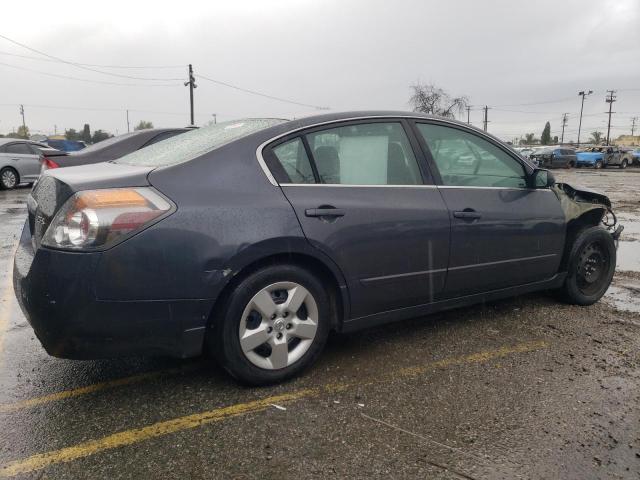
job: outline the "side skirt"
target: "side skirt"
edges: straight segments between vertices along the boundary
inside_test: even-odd
[[[454,298],[426,304],[393,310],[348,320],[344,322],[340,331],[346,333],[374,326],[426,315],[437,312],[515,296],[542,290],[553,289],[561,287],[567,275],[566,271],[562,272],[547,280],[477,294]]]

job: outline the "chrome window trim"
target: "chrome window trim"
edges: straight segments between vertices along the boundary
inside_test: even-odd
[[[362,188],[366,187],[369,188],[425,188],[436,189],[438,186],[431,184],[427,185],[423,184],[399,185],[400,184],[336,184],[314,183],[313,184],[307,183],[281,183],[280,187],[336,187],[341,188],[345,187]]]
[[[270,183],[274,186],[279,185],[267,165],[262,154],[263,149],[269,144],[279,139],[304,130],[315,128],[321,126],[353,121],[364,120],[389,119],[397,119],[399,120],[408,119],[428,121],[435,121],[441,123],[445,123],[457,127],[464,127],[464,125],[442,118],[435,118],[419,116],[405,115],[374,115],[372,116],[360,116],[337,119],[321,122],[300,127],[294,129],[273,137],[262,143],[256,148],[256,155],[258,162]],[[482,137],[486,137],[494,141],[493,137],[485,133],[472,131]],[[281,183],[281,186],[294,184]],[[316,184],[298,184],[301,185],[318,185]],[[486,187],[489,188],[503,188],[501,187]],[[320,184],[325,186],[330,184]]]

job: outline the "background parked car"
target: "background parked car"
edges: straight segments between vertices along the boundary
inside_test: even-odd
[[[23,183],[31,184],[38,178],[41,170],[41,159],[50,157],[51,158],[66,154],[61,152],[42,143],[25,140],[9,138],[2,138],[0,141],[0,188],[5,189],[12,189]]]
[[[631,152],[632,158],[632,164],[640,164],[640,148],[636,148]]]
[[[617,166],[623,169],[629,165],[629,158],[623,155],[619,147],[613,146],[596,146],[577,153],[577,166],[581,166],[597,168],[604,168],[608,166]]]
[[[55,138],[50,138],[43,142],[52,147],[62,151],[68,152],[72,152],[82,150],[88,146],[82,141],[71,140]]]
[[[136,131],[116,136],[92,145],[78,152],[73,152],[56,163],[58,167],[67,167],[91,164],[114,160],[135,151],[155,143],[191,130],[190,128],[165,128],[161,129],[148,129]]]
[[[537,151],[531,154],[529,158],[542,168],[572,168],[576,166],[577,162],[576,152],[573,148],[567,147],[549,147]]]

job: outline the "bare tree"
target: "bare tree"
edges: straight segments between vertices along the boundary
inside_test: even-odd
[[[592,143],[597,144],[601,143],[603,139],[603,133],[599,131],[595,131],[591,133],[591,136],[590,141],[591,139]]]
[[[442,89],[432,84],[418,84],[420,83],[411,86],[413,93],[410,99],[410,103],[413,107],[413,111],[430,114],[447,118],[455,118],[455,113],[462,113],[468,105],[469,99],[465,96],[453,97]]]
[[[522,139],[520,143],[523,144],[529,145],[537,143],[539,141],[535,138],[535,134],[533,133],[526,133],[524,139]]]

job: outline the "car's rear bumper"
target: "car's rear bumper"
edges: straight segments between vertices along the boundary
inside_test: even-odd
[[[185,357],[201,354],[204,339],[205,327],[212,304],[212,300],[165,300],[133,301],[97,300],[93,279],[101,253],[74,253],[41,248],[34,252],[26,224],[16,253],[14,265],[14,285],[16,296],[24,313],[47,352],[55,357],[82,359],[88,359],[145,354],[156,354]]]

